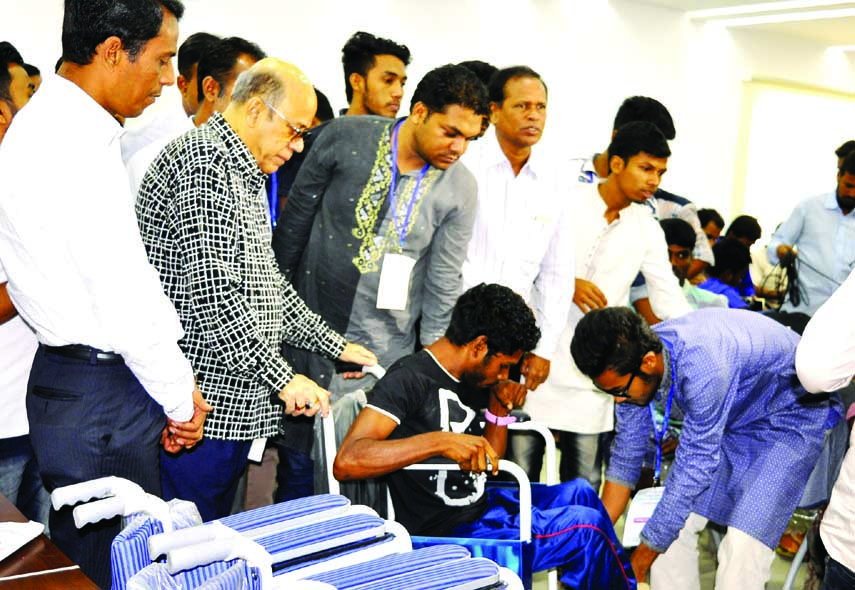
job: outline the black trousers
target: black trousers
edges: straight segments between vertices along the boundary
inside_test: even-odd
[[[27,406],[31,441],[46,489],[50,492],[55,488],[110,475],[125,478],[139,484],[145,491],[159,496],[161,491],[159,452],[160,437],[165,424],[165,417],[161,407],[147,393],[125,364],[93,364],[89,361],[65,358],[50,353],[41,345],[35,356],[27,390]],[[74,525],[71,506],[56,511],[51,508],[50,527],[52,541],[101,588],[111,588],[110,544],[120,529],[121,519],[117,517],[88,525],[79,531]]]

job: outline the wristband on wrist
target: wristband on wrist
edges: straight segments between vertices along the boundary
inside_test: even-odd
[[[489,422],[500,427],[509,425],[516,422],[517,418],[514,416],[504,416],[500,417],[495,415],[488,410],[490,409],[485,409],[485,419]]]

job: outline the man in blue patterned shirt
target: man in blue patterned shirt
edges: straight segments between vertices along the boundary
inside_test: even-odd
[[[775,549],[822,449],[825,432],[841,418],[838,396],[809,396],[796,377],[794,361],[799,335],[762,315],[746,311],[709,308],[650,327],[629,308],[607,308],[588,313],[577,327],[570,350],[578,366],[604,392],[616,396],[616,434],[602,498],[613,522],[622,514],[639,475],[651,430],[661,428],[652,422],[650,402],[661,399],[667,409],[672,404],[685,415],[681,439],[662,497],[640,534],[642,542],[631,559],[639,581],[651,570],[653,588],[700,589],[697,562],[697,536],[708,520],[730,527],[719,551],[717,587],[761,590],[768,576]]]

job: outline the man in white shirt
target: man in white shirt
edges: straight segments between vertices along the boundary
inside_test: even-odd
[[[696,205],[687,199],[659,188],[645,204],[650,207],[657,219],[680,218],[690,223],[696,233],[696,239],[693,263],[689,270],[689,278],[693,277],[710,265],[715,263],[711,248],[698,218]],[[621,126],[634,121],[645,121],[655,124],[668,141],[675,139],[676,131],[671,114],[663,104],[654,98],[643,96],[633,96],[624,100],[617,112],[613,124],[612,138]],[[590,183],[603,182],[609,173],[607,152],[600,152],[588,158],[571,159],[571,168],[580,183]]]
[[[807,325],[797,349],[795,362],[799,379],[807,391],[819,393],[841,389],[851,382],[855,373],[855,318],[850,307],[855,295],[855,270],[815,313]],[[855,587],[855,554],[852,549],[855,544],[855,430],[850,435],[850,445],[831,495],[831,499],[820,526],[820,535],[829,555],[822,589],[827,590],[847,590]],[[855,404],[847,412],[848,421],[855,417]]]
[[[547,107],[547,88],[539,74],[527,66],[515,66],[500,70],[491,77],[489,88],[493,128],[462,157],[463,161],[474,174],[478,184],[478,210],[463,269],[464,291],[481,283],[498,283],[514,289],[533,308],[542,336],[536,349],[524,355],[518,368],[528,390],[533,391],[547,379],[559,339],[566,323],[573,295],[574,273],[573,239],[569,211],[569,182],[542,150],[533,148],[540,140],[546,123]],[[509,456],[537,480],[540,473],[540,450],[531,444],[539,438],[514,434],[509,439]]]
[[[35,335],[18,315],[8,296],[5,271],[0,263],[0,405],[4,409],[0,419],[0,492],[31,520],[48,525],[49,497],[43,486],[28,434],[29,432],[25,406],[27,379],[37,345]],[[23,66],[24,60],[13,46],[7,42],[0,42],[0,143],[15,114],[28,102],[30,96],[29,79]]]
[[[608,306],[628,305],[631,284],[640,271],[646,280],[651,306],[658,317],[665,319],[688,313],[690,308],[672,271],[662,230],[644,203],[654,194],[665,171],[670,150],[662,132],[653,123],[635,122],[622,126],[616,133],[608,149],[610,174],[604,183],[578,184],[572,196],[576,262],[575,266],[576,282],[569,320],[561,337],[549,379],[528,399],[525,407],[532,417],[561,432],[562,461],[560,471],[563,480],[583,476],[597,488],[600,480],[599,433],[612,431],[614,414],[612,397],[597,392],[590,379],[579,371],[570,357],[569,346],[576,325],[587,311]]]
[[[8,293],[21,316],[35,329],[40,343],[29,378],[27,404],[31,440],[47,490],[109,475],[131,479],[150,493],[160,494],[159,447],[175,450],[192,446],[201,438],[205,413],[211,409],[194,385],[193,371],[176,343],[183,335],[174,307],[163,293],[156,271],[149,265],[138,231],[119,145],[121,128],[114,116],[135,117],[154,101],[164,86],[174,82],[171,60],[177,48],[178,20],[184,9],[179,0],[117,0],[95,3],[84,0],[66,0],[63,28],[63,64],[57,75],[47,77],[38,94],[18,115],[0,147],[0,256],[9,278]],[[76,530],[70,507],[51,512],[50,524],[53,541],[102,588],[111,585],[109,545],[121,526],[118,518]],[[45,174],[45,138],[58,158],[50,158],[50,174]]]

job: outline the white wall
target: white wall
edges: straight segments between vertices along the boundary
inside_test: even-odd
[[[735,158],[744,151],[745,134],[740,134],[743,114],[743,82],[753,79],[776,79],[855,93],[853,66],[845,57],[829,57],[820,45],[792,38],[745,30],[730,32],[689,22],[683,13],[627,0],[370,0],[357,2],[338,0],[185,0],[187,11],[182,22],[182,38],[199,30],[245,37],[258,43],[270,54],[296,62],[331,99],[335,108],[345,106],[339,50],[351,32],[362,29],[407,43],[415,56],[409,71],[411,91],[425,71],[439,64],[479,58],[501,66],[524,63],[541,72],[550,87],[550,119],[543,146],[574,156],[605,148],[616,108],[627,95],[645,94],[659,98],[673,113],[678,133],[664,187],[695,200],[699,205],[717,207],[726,218],[739,213],[732,204],[742,202],[742,196],[732,194],[743,182],[735,176]],[[59,54],[62,0],[4,0],[0,38],[12,41],[31,62],[48,71]],[[818,190],[826,190],[830,180],[793,165],[786,172],[817,178]],[[781,137],[770,137],[769,142],[791,141],[794,161],[798,161],[799,142],[782,131]],[[840,139],[855,137],[852,121],[840,121]],[[792,112],[792,118],[812,117],[810,112]],[[176,101],[177,90],[160,101]],[[831,163],[835,145],[827,146]]]

